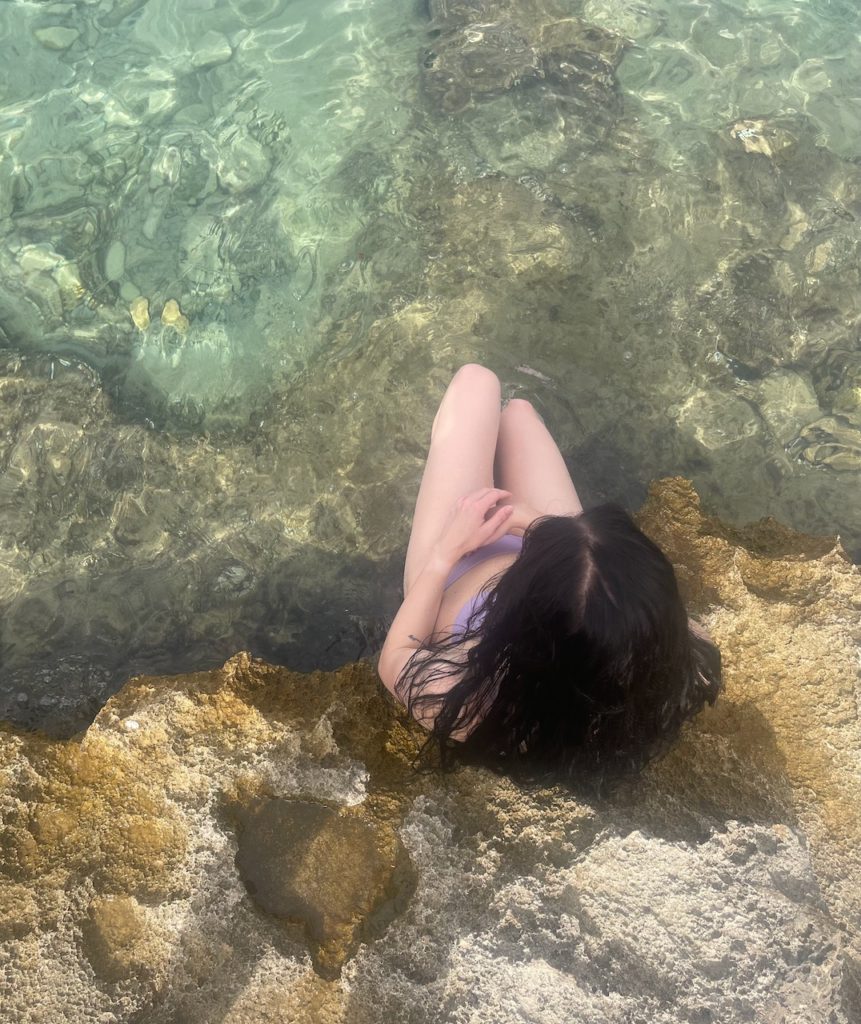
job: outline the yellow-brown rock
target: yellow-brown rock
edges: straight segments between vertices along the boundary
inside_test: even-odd
[[[833,539],[806,537],[767,519],[747,529],[734,529],[702,513],[696,494],[689,482],[675,478],[654,486],[640,516],[641,525],[664,549],[679,569],[680,580],[694,606],[709,603],[708,628],[722,649],[727,691],[714,707],[706,710],[678,747],[652,772],[652,785],[667,786],[691,805],[708,806],[731,816],[779,815],[802,823],[817,874],[833,912],[848,924],[861,921],[861,727],[856,709],[861,680],[861,574]]]
[[[151,975],[156,967],[161,967],[170,946],[160,928],[149,919],[151,915],[134,897],[110,896],[94,898],[89,907],[88,916],[83,925],[83,937],[86,954],[97,975],[107,981],[116,982],[139,975]]]
[[[135,326],[142,331],[147,329],[150,324],[149,303],[145,296],[137,296],[130,304],[130,315]]]
[[[177,301],[172,298],[166,301],[161,314],[161,322],[166,326],[172,327],[183,334],[188,328],[190,320],[183,314]]]
[[[318,972],[325,977],[337,977],[344,962],[356,950],[363,931],[367,935],[375,923],[384,922],[409,900],[414,884],[407,857],[393,829],[386,829],[354,807],[339,811],[315,801],[273,799],[233,808],[240,825],[236,867],[255,903],[268,913],[303,926]]]
[[[185,857],[187,837],[166,797],[139,775],[134,756],[93,731],[79,742],[55,743],[37,736],[3,737],[0,777],[6,787],[16,765],[26,764],[27,801],[11,800],[4,809],[4,827],[0,844],[4,873],[0,881],[0,903],[9,913],[0,913],[0,937],[56,924],[57,900],[73,879],[86,877],[103,893],[133,893],[143,898],[158,900],[177,896],[184,888],[177,870]]]

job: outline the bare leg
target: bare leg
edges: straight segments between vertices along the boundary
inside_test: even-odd
[[[433,423],[430,447],[417,499],[405,564],[404,579],[405,595],[429,558],[432,547],[439,537],[457,499],[479,488],[493,486],[493,466],[500,421],[501,390],[499,380],[491,370],[477,364],[467,364],[457,371],[447,389]]]
[[[512,492],[512,499],[515,503],[529,506],[542,515],[576,515],[582,512],[582,505],[558,447],[534,407],[526,400],[514,399],[502,410],[495,460],[495,486]]]

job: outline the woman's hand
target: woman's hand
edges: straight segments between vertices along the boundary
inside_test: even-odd
[[[495,488],[482,488],[458,500],[441,535],[434,548],[435,557],[452,567],[463,556],[498,539],[506,533],[514,509],[512,505],[502,505],[498,507],[500,501],[511,497],[511,492]]]

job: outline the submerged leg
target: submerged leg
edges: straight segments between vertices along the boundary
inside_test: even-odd
[[[495,463],[495,486],[510,491],[514,504],[528,506],[540,515],[576,515],[583,511],[582,505],[559,448],[531,403],[522,399],[512,399],[501,413]]]
[[[501,393],[499,380],[491,370],[477,364],[468,364],[459,369],[448,386],[433,423],[430,447],[416,503],[404,572],[404,593],[408,592],[414,580],[429,558],[433,546],[440,536],[457,499],[479,488],[493,486],[493,465],[500,420]]]

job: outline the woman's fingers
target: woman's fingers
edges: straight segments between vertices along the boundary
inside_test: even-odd
[[[496,504],[505,499],[511,497],[511,492],[496,488],[487,488],[473,494],[472,499],[485,513]]]
[[[485,520],[490,521],[499,509],[505,507],[513,507],[505,504],[506,501],[511,498],[511,493],[497,489],[493,495],[489,495],[483,500],[479,507]]]
[[[480,532],[481,542],[480,546],[484,546],[498,539],[503,536],[507,529],[509,521],[514,510],[512,505],[506,505],[497,510],[494,514],[487,519],[481,528]]]
[[[512,505],[499,505],[503,501],[511,496],[511,492],[498,488],[482,488],[459,499],[440,540],[446,546],[459,557],[497,539],[504,534],[514,509]]]
[[[463,500],[481,501],[492,495],[500,496],[509,496],[511,492],[498,488],[485,487],[476,490],[465,495]]]

